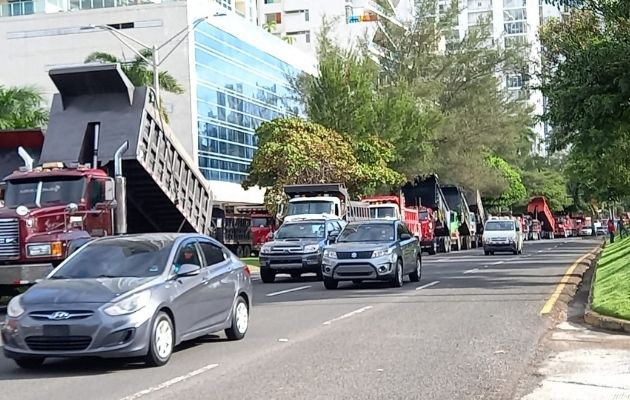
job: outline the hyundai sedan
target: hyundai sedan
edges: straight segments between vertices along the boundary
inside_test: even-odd
[[[215,239],[195,234],[147,234],[103,238],[92,241],[74,253],[60,265],[45,279],[11,300],[7,308],[7,317],[1,329],[4,355],[24,368],[39,367],[48,357],[96,356],[110,358],[140,357],[150,366],[159,366],[168,363],[175,346],[183,341],[224,330],[230,340],[241,340],[247,332],[252,295],[250,270]]]

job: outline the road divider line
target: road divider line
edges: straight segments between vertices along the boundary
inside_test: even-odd
[[[499,261],[491,263],[491,265],[497,265],[502,264],[506,261]]]
[[[559,298],[574,271],[581,262],[589,256],[593,254],[597,249],[597,247],[582,256],[569,267],[566,271],[556,289],[552,295],[547,301],[540,312],[541,315],[549,314],[552,311],[555,304]]]
[[[364,312],[373,308],[373,306],[366,306],[361,308],[360,308],[351,312],[344,314],[340,316],[327,321],[323,322],[323,325],[330,325],[334,322],[345,319],[350,317]]]
[[[422,286],[416,288],[415,290],[419,290],[434,286],[440,283],[440,281],[434,281],[432,282],[431,282]]]
[[[219,366],[218,364],[210,364],[203,367],[193,371],[187,374],[183,375],[177,377],[164,382],[160,384],[138,392],[129,396],[127,396],[119,400],[134,400],[152,393],[159,391],[203,373],[213,369]]]
[[[473,269],[472,269],[465,271],[464,270],[464,274],[468,274],[475,273],[481,271],[477,268]]]
[[[289,289],[276,292],[270,293],[265,296],[270,297],[271,297],[279,295],[306,289],[311,288],[311,286],[309,285],[307,286],[302,286]]]

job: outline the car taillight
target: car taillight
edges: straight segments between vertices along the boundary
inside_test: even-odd
[[[247,264],[243,264],[243,269],[246,276],[249,277],[251,276],[251,272],[248,265]]]

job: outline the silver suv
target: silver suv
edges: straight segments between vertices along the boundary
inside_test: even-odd
[[[404,275],[409,275],[410,281],[419,282],[421,275],[421,250],[418,238],[414,237],[404,224],[398,220],[370,220],[359,222],[349,223],[337,238],[332,238],[335,242],[324,249],[322,265],[324,284],[327,289],[337,289],[339,281],[351,281],[355,283],[360,283],[365,280],[389,281],[391,287],[402,287]]]

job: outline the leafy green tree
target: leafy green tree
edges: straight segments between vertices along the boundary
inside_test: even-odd
[[[350,141],[348,137],[320,125],[297,118],[282,118],[262,123],[256,131],[259,139],[259,146],[249,169],[249,175],[243,183],[245,189],[255,186],[270,188],[266,193],[265,202],[268,208],[273,212],[276,203],[282,199],[282,187],[287,184],[300,184],[334,182],[344,183],[353,195],[369,193],[380,185],[394,185],[402,183],[403,177],[387,166],[393,148],[387,143],[375,138],[370,141]]]
[[[496,171],[507,184],[507,188],[502,192],[500,196],[485,199],[483,203],[487,203],[491,207],[509,207],[525,199],[527,195],[527,190],[523,184],[521,176],[518,170],[513,167],[500,157],[494,156],[488,156],[485,161],[492,169]]]
[[[131,60],[119,59],[113,55],[103,52],[93,52],[86,58],[85,63],[119,63],[123,71],[134,86],[139,87],[145,86],[148,87],[153,87],[153,69],[142,57],[136,56]],[[184,93],[184,89],[171,74],[162,70],[159,74],[159,79],[160,90],[164,90],[171,93],[180,94]],[[152,55],[152,50],[148,49],[144,49],[139,52],[147,59],[151,59]],[[161,109],[160,111],[165,121],[169,122],[168,115],[163,106],[164,102],[160,101]]]
[[[5,87],[0,85],[0,129],[23,129],[44,127],[48,120],[48,112],[42,107],[43,99],[39,91],[31,87]]]

